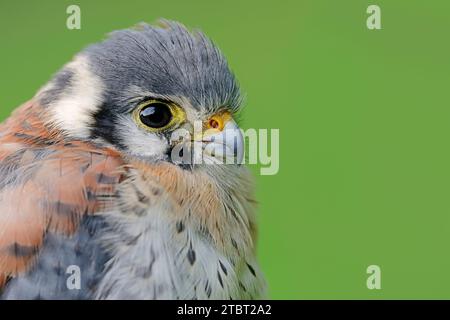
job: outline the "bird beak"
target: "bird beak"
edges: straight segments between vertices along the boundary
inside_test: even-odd
[[[223,162],[221,163],[231,164],[235,163],[240,164],[242,163],[244,150],[244,141],[242,133],[239,127],[229,112],[220,112],[210,117],[204,124],[204,130],[201,136],[193,139],[199,141],[201,140],[203,149],[205,154]]]

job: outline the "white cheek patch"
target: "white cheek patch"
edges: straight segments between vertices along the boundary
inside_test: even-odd
[[[155,160],[162,160],[166,157],[166,153],[168,146],[166,139],[156,134],[149,133],[138,127],[131,116],[124,115],[119,118],[117,127],[121,130],[120,134],[123,142],[126,146],[128,150],[128,153],[139,158],[143,158]]]
[[[73,61],[66,65],[66,68],[74,73],[70,85],[58,100],[54,102],[49,106],[50,110],[50,122],[58,128],[68,133],[71,137],[86,138],[90,136],[90,126],[94,125],[94,120],[93,116],[100,108],[102,102],[102,98],[104,90],[104,86],[100,78],[92,73],[89,68],[87,58],[83,56],[77,56]]]

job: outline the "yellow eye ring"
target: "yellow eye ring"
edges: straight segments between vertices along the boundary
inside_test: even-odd
[[[172,103],[158,100],[148,100],[138,106],[133,112],[133,118],[139,127],[151,132],[161,132],[171,128],[177,127],[185,121],[186,117],[184,110],[180,107]]]

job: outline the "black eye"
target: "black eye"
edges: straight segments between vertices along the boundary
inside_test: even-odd
[[[147,126],[153,128],[162,128],[168,125],[172,119],[172,115],[171,110],[167,105],[163,103],[156,102],[148,105],[144,107],[140,110],[139,115],[141,122]]]

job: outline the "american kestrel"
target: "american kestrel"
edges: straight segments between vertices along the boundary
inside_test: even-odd
[[[87,47],[65,66],[31,100],[20,107],[0,127],[0,297],[4,299],[245,299],[264,298],[265,282],[255,259],[256,221],[252,179],[247,169],[237,161],[230,164],[218,160],[224,153],[239,160],[243,147],[243,138],[233,117],[241,107],[240,91],[234,76],[219,49],[201,32],[188,30],[177,22],[163,21],[157,26],[143,24],[131,29],[113,32],[107,40]],[[198,163],[173,161],[173,149],[182,146],[179,156],[196,144],[200,143],[203,161]],[[79,270],[80,286],[73,289],[68,283],[73,266]],[[224,138],[227,129],[237,132],[231,142]],[[194,132],[196,122],[201,124],[200,135]],[[189,134],[174,136],[174,132],[181,129]]]

